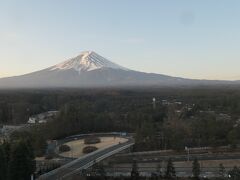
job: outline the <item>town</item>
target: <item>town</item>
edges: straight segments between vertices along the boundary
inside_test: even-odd
[[[230,100],[225,101],[225,96],[218,96],[227,90],[223,88],[211,94],[208,89],[203,90],[199,94],[199,90],[189,89],[176,90],[175,92],[166,92],[164,88],[152,91],[142,90],[122,90],[97,91],[97,95],[81,90],[71,97],[74,90],[60,92],[55,98],[51,98],[52,91],[47,93],[43,91],[41,96],[34,102],[39,102],[39,114],[31,113],[33,105],[27,99],[35,94],[23,92],[26,97],[25,103],[28,104],[26,114],[32,114],[31,116],[22,115],[26,119],[17,123],[5,123],[4,117],[14,118],[14,114],[7,114],[1,113],[1,136],[2,142],[22,137],[27,135],[33,139],[33,146],[36,156],[36,167],[34,175],[40,179],[54,179],[62,173],[72,178],[77,178],[86,176],[131,177],[131,173],[134,168],[139,177],[153,177],[157,178],[164,177],[170,164],[174,170],[172,176],[185,178],[193,176],[193,162],[196,161],[197,171],[197,176],[205,178],[228,177],[232,170],[238,171],[235,167],[239,166],[240,160],[239,141],[240,116],[239,111],[234,109],[239,96],[235,94]],[[3,108],[9,113],[18,111],[14,109],[5,109],[15,107],[5,101]],[[41,101],[47,97],[53,101],[47,101],[49,111],[41,112],[42,107],[47,105]],[[65,101],[57,106],[55,101],[65,95]],[[87,137],[93,140],[91,144],[86,143]],[[184,98],[178,98],[178,94],[184,92]],[[18,98],[14,95],[16,103],[18,103]],[[99,168],[105,171],[99,174]],[[203,94],[207,100],[202,100]],[[81,166],[82,161],[87,162]],[[218,105],[215,97],[218,97]],[[220,173],[221,169],[225,171]],[[67,171],[62,169],[70,169]]]

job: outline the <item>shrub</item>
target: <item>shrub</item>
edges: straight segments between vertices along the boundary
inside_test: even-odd
[[[52,154],[47,154],[45,157],[46,160],[49,160],[54,158],[54,155]]]
[[[84,139],[84,144],[96,144],[101,142],[100,138],[96,137],[88,137]]]
[[[71,150],[71,148],[67,145],[62,145],[59,147],[59,151],[62,152],[67,152]]]
[[[94,146],[88,146],[84,148],[83,149],[83,153],[86,154],[96,151],[98,148]]]

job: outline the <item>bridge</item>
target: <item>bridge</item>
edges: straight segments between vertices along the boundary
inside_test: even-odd
[[[130,148],[133,144],[134,146],[134,141],[132,138],[128,138],[128,142],[122,143],[115,145],[102,149],[100,149],[85,156],[79,158],[71,162],[45,174],[41,175],[38,179],[39,180],[62,180],[67,179],[74,175],[79,174],[81,171],[90,167],[96,163],[102,161],[102,160],[107,158],[124,150]]]

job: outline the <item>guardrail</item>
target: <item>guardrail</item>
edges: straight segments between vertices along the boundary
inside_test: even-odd
[[[102,160],[107,158],[126,149],[132,146],[133,145],[135,144],[133,143],[129,143],[131,144],[128,144],[124,146],[109,152],[110,153],[107,153],[99,157],[95,160],[91,161],[85,165],[77,169],[70,173],[65,175],[65,176],[62,177],[63,179],[79,173],[79,171],[84,170],[82,169],[86,169],[94,165],[94,164],[99,162],[102,161]]]
[[[42,175],[37,179],[42,180],[48,179],[48,177],[52,176],[59,173],[64,170],[69,169],[71,169],[71,165],[72,166],[88,158],[106,150],[109,149],[120,146],[119,147],[119,148],[111,150],[109,151],[111,152],[106,152],[106,154],[102,155],[95,160],[93,160],[89,162],[83,166],[75,170],[73,170],[74,172],[74,174],[78,171],[82,169],[88,168],[92,166],[95,163],[93,162],[98,162],[108,157],[121,151],[130,147],[134,144],[133,140],[128,137],[128,142],[127,142],[120,144],[109,146],[103,149],[100,149],[91,153],[88,154],[75,160],[74,160],[67,164],[62,166],[61,167],[47,173]],[[71,174],[73,172],[71,172],[67,174]]]
[[[80,138],[88,136],[110,136],[108,135],[115,136],[127,136],[128,133],[124,132],[110,132],[106,133],[94,133],[84,134],[80,134],[69,136],[63,139],[66,140],[71,139],[69,140],[76,138]]]

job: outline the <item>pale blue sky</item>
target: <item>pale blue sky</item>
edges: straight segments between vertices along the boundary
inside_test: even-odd
[[[229,1],[223,0],[110,0],[4,0],[0,0],[0,77],[17,75],[42,69],[58,63],[76,55],[85,50],[93,50],[99,54],[123,66],[137,70],[192,78],[219,79],[240,79],[240,0],[234,0]]]

